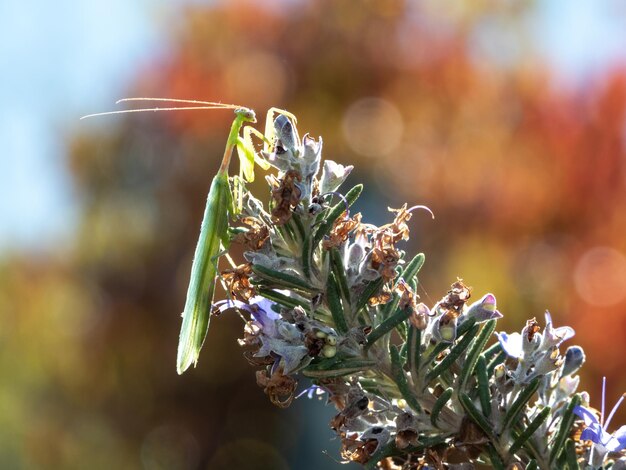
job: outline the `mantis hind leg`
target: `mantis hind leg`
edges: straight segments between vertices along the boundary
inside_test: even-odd
[[[228,254],[228,250],[224,249],[218,253],[214,256],[210,258],[210,261],[213,265],[215,269],[216,274],[213,280],[213,282],[219,281],[226,292],[226,294],[231,301],[230,292],[226,285],[224,280],[219,270],[218,263],[219,265],[219,260],[222,256],[226,255],[230,265],[234,268],[234,263],[232,259]]]
[[[221,256],[225,256],[227,259],[229,264],[232,269],[236,269],[237,265],[232,258],[228,253],[228,250],[224,249],[215,256],[211,258],[211,261],[214,265],[216,269],[216,274],[213,282],[219,281],[223,288],[228,299],[228,303],[233,302],[233,296],[231,295],[231,291],[225,280],[222,276],[218,268],[218,261]],[[240,309],[236,309],[237,313],[244,322],[248,321],[242,313],[241,313]],[[220,310],[217,310],[217,313],[212,312],[212,314],[218,315]]]

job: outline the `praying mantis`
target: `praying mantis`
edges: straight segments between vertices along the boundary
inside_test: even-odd
[[[230,215],[235,215],[240,211],[243,189],[241,184],[237,184],[237,196],[233,197],[228,173],[233,150],[237,149],[240,165],[240,179],[251,183],[254,179],[254,167],[255,163],[267,170],[271,165],[258,155],[254,147],[252,137],[255,136],[262,140],[266,153],[273,144],[276,136],[274,126],[274,114],[282,115],[297,123],[296,117],[287,111],[272,107],[267,112],[264,135],[249,124],[257,123],[255,112],[251,109],[242,106],[205,101],[159,98],[125,98],[116,103],[132,101],[149,102],[183,103],[191,106],[157,107],[115,111],[88,115],[82,118],[106,115],[139,112],[185,110],[228,109],[234,110],[235,118],[231,126],[221,164],[212,181],[208,195],[198,241],[193,258],[189,285],[182,317],[177,356],[177,371],[179,375],[183,373],[192,365],[196,366],[200,351],[207,335],[218,272],[218,261],[229,245],[228,227]]]

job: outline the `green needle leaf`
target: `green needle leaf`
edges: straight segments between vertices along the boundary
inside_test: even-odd
[[[466,350],[473,339],[479,327],[478,325],[473,325],[472,329],[459,340],[455,346],[451,349],[449,354],[440,362],[427,374],[425,383],[427,384],[448,369]]]
[[[332,247],[329,252],[331,267],[332,271],[336,278],[341,295],[343,299],[349,307],[351,301],[350,297],[350,293],[340,252],[336,247]]]
[[[495,470],[505,470],[505,467],[503,462],[500,456],[493,445],[491,443],[487,445],[487,448],[492,465]]]
[[[369,369],[377,365],[376,361],[355,357],[357,358],[334,359],[336,358],[327,359],[323,360],[316,364],[311,364],[302,370],[303,375],[312,378],[325,378],[338,377],[352,374]]]
[[[495,341],[497,342],[495,343],[485,350],[482,354],[484,356],[487,363],[498,353],[502,351],[502,348],[499,341]]]
[[[510,426],[514,426],[517,420],[527,403],[538,389],[540,378],[536,376],[525,388],[521,390],[518,396],[507,411],[504,418],[501,430],[501,432],[508,428]]]
[[[327,303],[333,318],[337,332],[341,334],[345,334],[349,328],[345,317],[341,299],[340,296],[338,283],[333,273],[329,273],[326,292]]]
[[[465,389],[465,387],[469,378],[474,371],[477,360],[485,345],[495,330],[496,320],[488,320],[482,327],[480,334],[475,339],[467,355],[459,380],[459,389]]]
[[[253,272],[262,279],[271,283],[272,287],[289,288],[309,293],[317,292],[317,290],[311,286],[311,284],[302,279],[286,273],[273,270],[260,265],[253,265],[252,268]]]
[[[549,416],[551,411],[551,407],[546,407],[533,419],[527,427],[515,440],[513,444],[509,450],[509,455],[514,455],[526,442],[534,433],[546,420]]]
[[[417,386],[417,382],[419,374],[421,355],[421,331],[413,326],[410,325],[407,338],[407,358],[409,370],[415,386]]]
[[[370,332],[370,333],[367,337],[367,343],[365,346],[366,350],[370,348],[376,341],[389,332],[395,327],[406,320],[411,314],[411,309],[403,309],[398,311],[394,314],[386,319]]]
[[[433,426],[437,426],[437,421],[440,413],[452,396],[454,390],[450,387],[450,388],[446,389],[437,400],[433,406],[430,417],[430,420]]]
[[[493,441],[493,426],[489,422],[476,407],[471,399],[468,395],[464,393],[459,393],[459,400],[471,420],[480,427],[483,432]]]
[[[421,412],[421,407],[416,397],[413,392],[408,386],[406,374],[402,368],[400,356],[398,349],[395,345],[390,345],[389,349],[391,358],[391,371],[393,380],[395,381],[401,394],[409,406],[416,412]]]
[[[495,367],[501,363],[506,359],[507,355],[505,351],[501,350],[500,351],[500,352],[495,355],[496,356],[492,358],[492,360],[488,362],[487,368],[487,372],[490,377],[494,373]]]
[[[478,385],[479,398],[484,416],[489,417],[491,413],[491,400],[489,386],[489,378],[487,372],[486,363],[485,358],[481,355],[478,359],[476,366],[476,374]]]
[[[302,221],[300,215],[294,212],[288,223],[294,225],[299,238],[302,242],[305,238],[305,229]]]
[[[354,309],[354,313],[357,314],[367,305],[369,299],[379,292],[382,287],[383,287],[384,281],[382,277],[377,279],[369,282],[365,287],[361,295],[358,300]]]
[[[555,462],[564,448],[564,444],[569,434],[575,418],[573,411],[575,407],[580,405],[581,401],[581,397],[577,393],[571,400],[567,406],[561,418],[561,421],[558,432],[551,444],[550,463]]]
[[[303,271],[306,279],[310,278],[311,274],[311,263],[312,251],[311,236],[309,235],[304,238],[302,245],[302,252],[301,259]]]
[[[310,306],[308,302],[301,301],[293,297],[288,296],[270,289],[262,287],[258,287],[257,291],[259,295],[275,302],[285,307],[290,308],[294,308],[299,306],[303,308],[307,311],[309,310]]]
[[[576,447],[574,442],[572,439],[568,438],[566,442],[565,448],[567,467],[568,465],[569,470],[579,470],[579,466],[576,451]]]

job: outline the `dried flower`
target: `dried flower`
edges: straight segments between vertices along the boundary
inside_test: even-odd
[[[250,283],[250,276],[252,272],[250,263],[246,263],[238,266],[236,268],[224,270],[221,274],[224,281],[228,287],[231,296],[235,299],[245,302],[249,301],[255,294],[254,288]]]
[[[272,185],[272,197],[275,203],[272,213],[272,218],[275,224],[280,225],[284,225],[291,217],[293,207],[297,205],[300,200],[302,195],[302,191],[297,184],[302,181],[302,176],[297,170],[288,170],[280,181],[273,180]]]
[[[294,395],[297,385],[297,381],[292,377],[283,374],[281,369],[278,369],[269,374],[265,371],[257,371],[256,376],[257,383],[269,397],[272,403],[282,408],[288,407],[294,399]]]
[[[349,234],[359,226],[361,222],[361,214],[359,213],[355,214],[352,218],[347,217],[347,213],[345,211],[335,222],[328,238],[323,241],[323,247],[327,250],[334,247],[338,247],[347,241]]]
[[[236,235],[233,241],[242,244],[249,250],[257,251],[261,249],[269,238],[269,227],[266,225],[259,219],[255,217],[243,217],[238,221],[248,228],[247,230]]]

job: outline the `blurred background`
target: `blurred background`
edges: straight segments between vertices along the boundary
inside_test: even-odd
[[[240,103],[255,109],[261,119],[269,106],[283,107],[298,115],[300,132],[324,137],[324,157],[357,167],[346,186],[362,181],[367,185],[358,207],[367,222],[383,223],[391,219],[385,208],[426,203],[437,216],[415,213],[408,252],[424,251],[428,259],[420,277],[422,301],[433,304],[459,276],[474,288],[475,296],[494,291],[504,316],[499,328],[514,332],[549,308],[557,326],[568,324],[578,331],[573,341],[588,352],[581,388],[592,392],[592,405],[599,407],[601,376],[607,375],[609,406],[626,390],[626,170],[626,5],[618,0],[529,2],[487,0],[476,2],[338,0],[192,1],[16,2],[0,3],[0,142],[0,390],[0,468],[290,469],[338,468],[337,445],[327,424],[334,410],[301,398],[286,412],[271,407],[235,343],[242,326],[235,314],[214,320],[197,368],[178,378],[175,371],[176,345],[193,250],[210,181],[218,164],[233,114],[221,111],[145,114],[77,121],[84,114],[113,109],[113,101],[124,96],[158,96]],[[626,409],[621,410],[615,426],[626,422]]]

